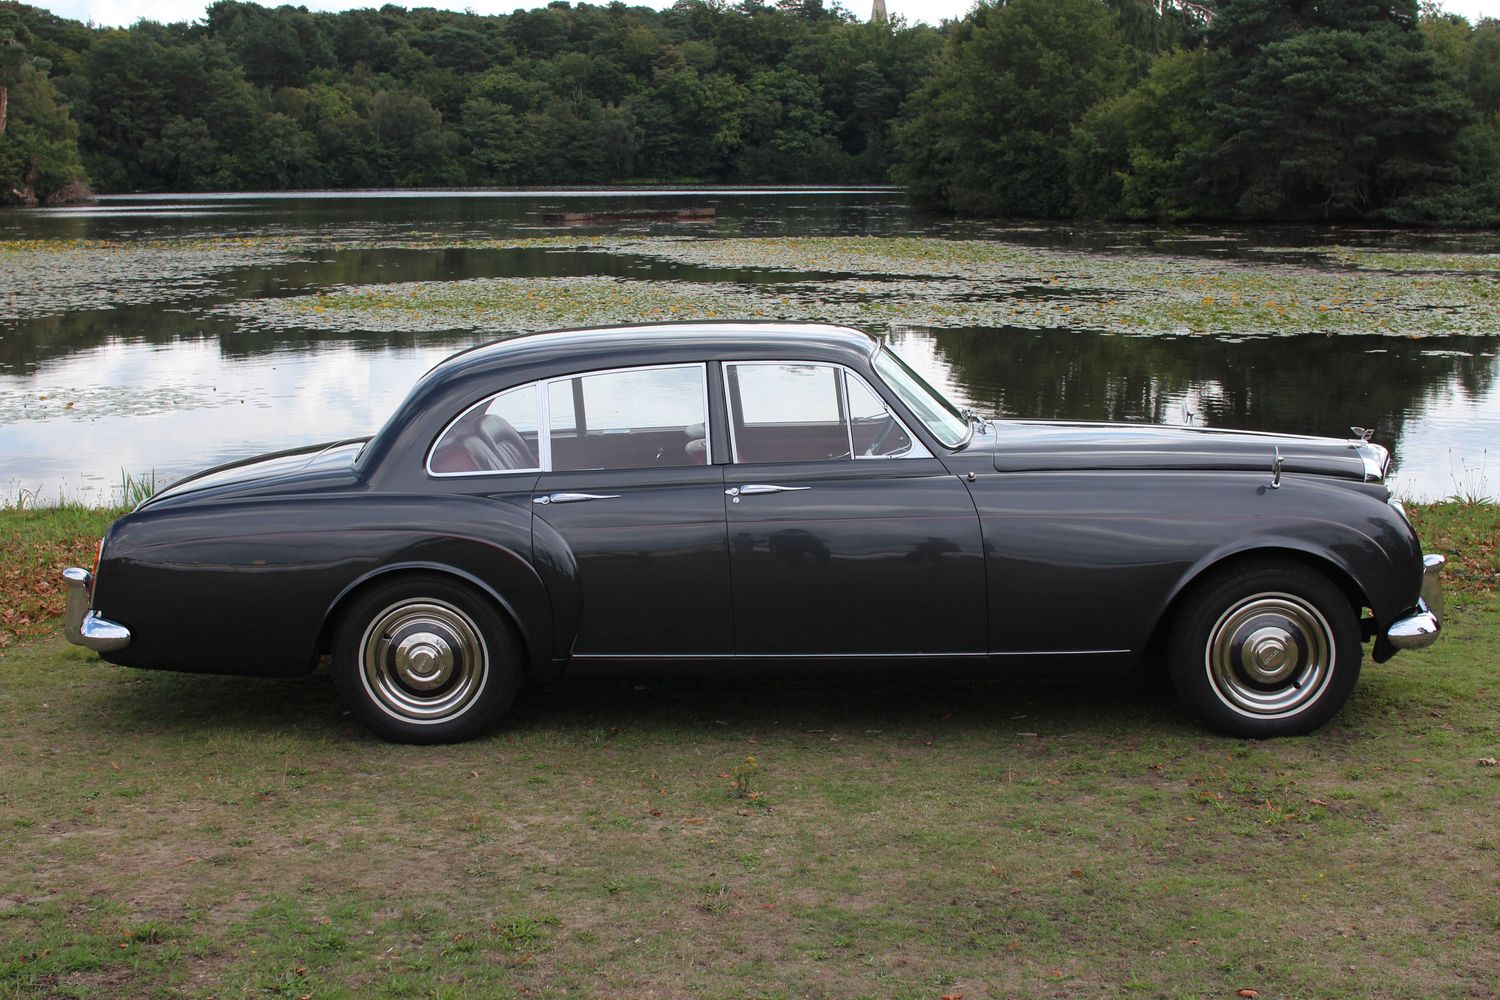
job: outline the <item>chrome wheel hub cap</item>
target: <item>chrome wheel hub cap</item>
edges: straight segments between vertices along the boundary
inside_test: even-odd
[[[1331,678],[1334,664],[1334,647],[1331,629],[1322,614],[1306,600],[1286,593],[1257,594],[1234,605],[1219,618],[1210,634],[1204,662],[1216,694],[1229,707],[1240,713],[1259,717],[1278,717],[1296,713],[1320,697]]]
[[[395,604],[378,614],[364,634],[360,649],[362,679],[367,691],[382,710],[406,722],[435,723],[451,719],[467,710],[483,689],[488,676],[488,652],[477,625],[458,608],[437,600],[413,600]]]
[[[454,659],[451,648],[442,635],[430,632],[419,632],[406,636],[395,649],[394,665],[399,678],[408,686],[416,690],[426,691],[440,687],[452,675]]]

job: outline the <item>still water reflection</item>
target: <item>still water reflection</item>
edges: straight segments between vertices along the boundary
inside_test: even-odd
[[[634,278],[772,284],[818,276],[694,267],[620,254],[378,248],[286,254],[275,260],[147,280],[139,295],[105,287],[86,298],[24,313],[0,297],[0,488],[107,500],[122,474],[154,471],[163,479],[261,451],[373,432],[423,371],[448,354],[504,331],[362,334],[251,328],[207,310],[242,299],[301,294],[335,285],[490,277],[612,275]],[[1130,337],[1075,330],[897,328],[889,332],[903,354],[952,395],[984,412],[1015,416],[1170,422],[1340,435],[1352,424],[1372,426],[1397,455],[1397,491],[1416,497],[1496,491],[1486,463],[1490,442],[1500,441],[1497,341],[1486,338],[1315,337],[1237,340],[1206,337]],[[683,192],[340,193],[285,196],[163,196],[110,198],[94,208],[0,214],[0,240],[181,240],[238,238],[394,243],[438,233],[451,239],[576,232],[548,215],[712,205],[717,215],[710,223],[613,222],[587,231],[701,235],[989,235],[989,227],[921,216],[889,190],[757,191],[696,189]],[[1069,230],[1004,231],[1004,238],[1043,246],[1160,247],[1182,236],[1151,230]],[[1193,233],[1172,251],[1232,255],[1251,245],[1296,247],[1331,238],[1307,231],[1277,230],[1260,233]],[[1411,236],[1413,247],[1439,237]]]

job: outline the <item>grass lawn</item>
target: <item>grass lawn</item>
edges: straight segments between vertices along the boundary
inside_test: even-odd
[[[88,562],[106,515],[88,511],[0,512],[0,996],[570,996],[915,998],[1085,995],[1319,997],[1489,997],[1500,994],[1500,768],[1481,763],[1500,755],[1500,508],[1447,504],[1412,508],[1430,549],[1455,553],[1446,635],[1434,648],[1367,669],[1347,709],[1312,737],[1265,742],[1221,739],[1194,727],[1162,685],[1127,679],[1104,684],[927,670],[803,674],[595,672],[527,693],[493,737],[457,747],[399,747],[376,742],[341,713],[326,675],[279,682],[140,672],[109,666],[55,637],[60,594],[44,586],[67,561]]]

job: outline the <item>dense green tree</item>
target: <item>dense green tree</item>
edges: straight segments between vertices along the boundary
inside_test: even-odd
[[[1484,223],[1500,216],[1500,21],[1468,22],[1412,0],[989,0],[941,30],[903,22],[859,23],[833,0],[679,0],[667,9],[561,2],[497,16],[390,5],[338,13],[217,0],[199,22],[99,30],[10,0],[0,0],[0,86],[9,90],[12,123],[24,82],[26,128],[51,173],[4,145],[10,171],[72,177],[74,122],[82,163],[104,190],[588,183],[629,179],[854,182],[898,176],[922,203],[967,211],[1036,216],[1076,214],[1137,219],[1238,218],[1336,218]]]
[[[18,62],[9,75],[6,129],[0,139],[0,204],[8,200],[26,203],[33,198],[44,201],[86,179],[77,144],[78,129],[61,103],[46,73],[32,61]]]
[[[1216,209],[1201,182],[1202,162],[1212,153],[1217,135],[1203,100],[1210,79],[1213,54],[1200,50],[1181,50],[1155,60],[1147,77],[1129,92],[1096,105],[1076,130],[1069,152],[1076,209],[1084,216],[1120,217],[1136,220],[1171,220],[1214,215]]]
[[[47,72],[51,61],[33,51],[34,36],[16,8],[0,5],[0,203],[29,203],[86,196],[85,174],[78,147],[78,128]]]
[[[1027,216],[1066,215],[1072,206],[1065,152],[1071,130],[1099,100],[1117,95],[1125,80],[1119,35],[1099,0],[1011,0],[1007,3],[982,3],[957,27],[933,74],[913,98],[910,117],[896,133],[903,157],[895,174],[920,202],[966,211]]]
[[[1222,136],[1213,159],[1216,190],[1239,216],[1251,218],[1384,218],[1402,221],[1421,221],[1432,193],[1461,181],[1455,162],[1457,137],[1473,120],[1472,108],[1418,31],[1416,0],[1223,0],[1208,38],[1223,55],[1210,86],[1213,98],[1210,115]]]

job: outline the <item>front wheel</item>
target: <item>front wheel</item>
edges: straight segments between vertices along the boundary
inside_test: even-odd
[[[333,677],[342,702],[361,723],[386,740],[414,743],[458,742],[480,735],[504,713],[516,696],[521,674],[520,645],[509,622],[486,600],[464,585],[434,577],[407,577],[377,586],[357,599],[340,620],[333,651]]]
[[[1303,564],[1286,560],[1246,562],[1206,577],[1188,595],[1176,619],[1170,639],[1169,664],[1174,687],[1183,703],[1207,724],[1230,735],[1257,738],[1305,734],[1323,724],[1344,705],[1358,678],[1362,654],[1356,610],[1332,580]]]

